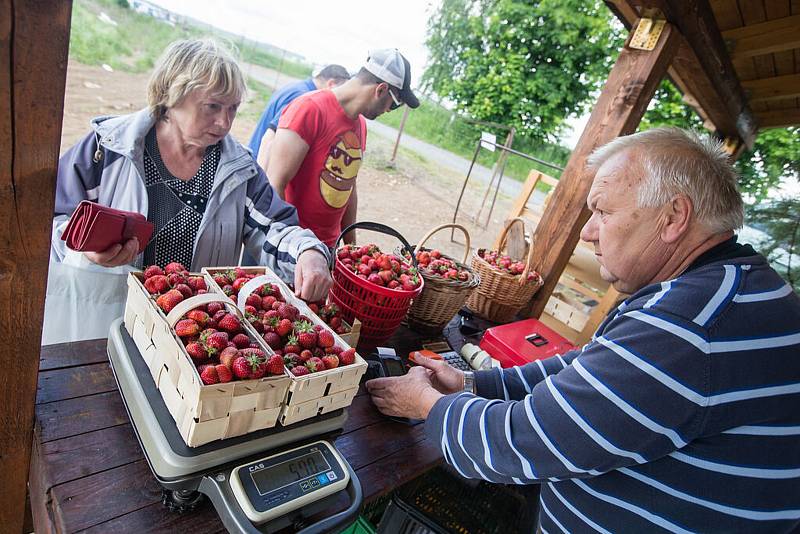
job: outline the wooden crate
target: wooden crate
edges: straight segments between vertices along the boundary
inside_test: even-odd
[[[368,365],[357,352],[354,364],[314,373],[300,377],[291,376],[287,400],[280,416],[281,425],[287,425],[350,405],[357,391],[361,377],[366,371]],[[305,302],[295,296],[285,283],[272,271],[265,267],[242,268],[250,273],[260,274],[246,283],[239,291],[237,304],[243,309],[247,297],[251,292],[265,283],[273,283],[278,286],[285,300],[298,308],[301,314],[306,316],[316,325],[321,325],[333,334],[336,344],[346,349],[352,346],[337,334],[309,308]],[[204,268],[203,272],[207,275],[207,285],[215,291],[222,289],[213,281],[213,275],[218,272],[232,270],[232,266],[218,268]]]
[[[141,284],[141,273],[130,273],[128,280],[128,294],[124,319],[126,328],[131,335],[148,367],[156,385],[185,442],[193,447],[216,440],[240,435],[275,426],[284,405],[291,379],[287,373],[282,376],[212,385],[203,385],[195,366],[173,329],[173,325],[187,312],[197,306],[216,301],[223,302],[231,312],[240,313],[226,296],[212,292],[187,299],[165,316]],[[257,333],[242,319],[243,328],[250,338],[258,343],[267,354],[272,353]]]

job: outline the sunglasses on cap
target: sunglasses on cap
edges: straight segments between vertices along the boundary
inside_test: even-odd
[[[388,87],[387,90],[391,97],[394,103],[390,106],[390,110],[394,110],[404,105],[404,102],[402,101],[397,97],[395,95],[391,87]]]

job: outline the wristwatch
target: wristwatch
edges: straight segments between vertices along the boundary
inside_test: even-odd
[[[470,371],[464,371],[463,374],[464,382],[463,387],[463,391],[473,394],[475,394],[475,377],[474,372]]]

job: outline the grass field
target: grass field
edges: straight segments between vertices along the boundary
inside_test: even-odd
[[[427,98],[420,98],[420,107],[411,111],[403,130],[414,137],[454,153],[471,160],[474,154],[481,131],[481,127],[469,123],[446,108]],[[537,158],[564,167],[570,153],[569,149],[553,144],[535,144],[518,136],[512,144],[513,149]],[[530,170],[534,168],[554,177],[561,176],[559,171],[515,155],[511,154],[508,159],[504,174],[520,181],[524,181]],[[398,128],[402,119],[404,110],[400,110],[380,116],[377,120],[392,127]],[[492,167],[501,153],[481,149],[477,162],[485,166]],[[498,143],[504,142],[506,133],[497,136]]]
[[[198,26],[186,23],[173,26],[165,22],[120,6],[115,0],[74,0],[70,41],[70,58],[89,65],[107,64],[116,69],[132,72],[146,72],[152,68],[156,60],[167,45],[174,40],[192,37],[213,36],[228,43],[237,49],[241,60],[281,71],[293,77],[306,77],[312,72],[312,66],[285,60],[265,50],[261,44],[216,30],[209,26]],[[117,25],[100,19],[100,13],[104,13]]]

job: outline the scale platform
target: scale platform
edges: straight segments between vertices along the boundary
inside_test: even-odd
[[[211,499],[226,527],[233,532],[257,532],[235,504],[227,481],[236,467],[305,442],[333,437],[341,431],[347,419],[347,411],[341,409],[284,427],[279,426],[194,447],[186,446],[154,382],[146,364],[120,318],[113,323],[110,329],[107,348],[110,364],[135,433],[149,465],[156,479],[165,489],[180,492],[200,491]],[[347,465],[352,482],[347,489],[352,505],[346,510],[317,524],[329,528],[334,524],[347,524],[356,518],[362,501],[361,487],[352,469]],[[303,512],[322,508],[325,503],[320,501]],[[312,533],[317,529],[305,529]]]

